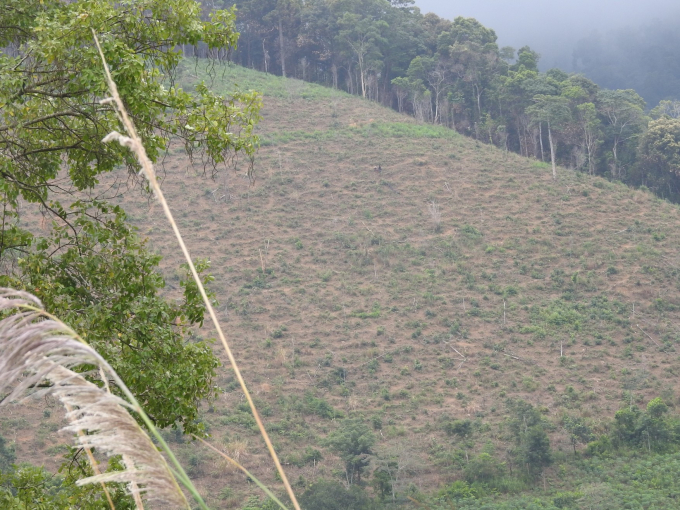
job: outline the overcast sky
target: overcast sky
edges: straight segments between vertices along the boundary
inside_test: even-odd
[[[671,13],[680,12],[680,0],[415,0],[423,13],[432,12],[451,20],[458,16],[474,17],[486,26],[495,30],[499,38],[499,45],[518,48],[527,44],[542,55],[541,68],[560,67],[570,70],[572,53],[575,42],[595,30],[605,34],[608,30],[629,26],[637,26],[648,23],[655,18],[663,19]]]

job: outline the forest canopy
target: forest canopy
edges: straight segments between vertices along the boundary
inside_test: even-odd
[[[244,66],[332,86],[415,116],[419,121],[442,124],[484,142],[540,160],[650,188],[665,198],[680,200],[680,181],[659,166],[647,166],[639,151],[649,118],[647,111],[662,99],[672,104],[662,112],[667,117],[675,116],[678,104],[671,92],[679,74],[672,59],[676,54],[671,37],[660,46],[665,29],[657,33],[652,28],[641,30],[626,44],[636,46],[628,52],[629,59],[615,58],[597,42],[582,41],[574,54],[580,70],[593,79],[555,69],[539,73],[540,53],[527,46],[519,48],[499,47],[495,31],[472,18],[458,17],[451,21],[431,13],[423,14],[411,0],[307,0],[238,0],[236,23],[241,36],[233,60]],[[616,80],[631,70],[631,80]],[[203,3],[207,15],[213,4]],[[601,73],[608,73],[609,81],[602,79]],[[620,34],[615,41],[627,40]],[[199,47],[194,54],[203,55]]]

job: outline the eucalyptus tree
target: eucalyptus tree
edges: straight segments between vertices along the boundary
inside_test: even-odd
[[[345,47],[348,61],[355,59],[358,69],[359,83],[362,97],[367,97],[367,85],[369,75],[378,71],[382,66],[382,49],[386,42],[384,35],[389,27],[385,21],[371,16],[347,12],[339,19],[338,24],[340,29],[337,38]]]
[[[640,135],[646,123],[644,111],[646,105],[644,100],[633,90],[600,90],[597,95],[597,108],[605,123],[608,136],[608,143],[611,147],[612,161],[612,175],[616,178],[621,178],[620,159],[620,150],[623,144],[627,146],[627,142],[632,141],[631,147],[637,146],[636,138]]]
[[[553,179],[557,179],[556,162],[556,143],[554,135],[554,131],[560,131],[571,119],[571,112],[569,106],[569,101],[566,97],[560,96],[538,95],[534,97],[534,104],[528,107],[526,111],[529,116],[537,123],[546,123],[550,148]]]

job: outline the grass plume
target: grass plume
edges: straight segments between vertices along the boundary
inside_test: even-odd
[[[172,471],[147,434],[128,411],[132,409],[147,421],[147,417],[127,388],[107,362],[66,325],[43,310],[40,301],[31,294],[0,288],[0,316],[5,316],[0,323],[0,392],[4,396],[0,405],[34,394],[50,393],[60,400],[67,410],[66,417],[69,423],[63,430],[75,433],[78,446],[88,449],[95,448],[110,456],[122,455],[126,470],[106,473],[79,480],[78,484],[115,482],[126,483],[139,503],[139,492],[144,492],[147,499],[157,503],[164,508],[190,507]],[[105,381],[109,379],[128,397],[128,401],[109,392],[107,383],[101,388],[73,370],[77,366],[96,367]],[[179,466],[179,478],[187,478]]]

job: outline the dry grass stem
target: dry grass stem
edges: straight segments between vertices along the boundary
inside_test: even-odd
[[[241,471],[252,480],[275,502],[284,510],[286,510],[285,505],[263,484],[256,478],[242,465],[236,460],[230,457],[209,443],[197,436],[193,435],[193,437],[226,460],[227,462]]]
[[[287,492],[296,510],[300,510],[298,502],[269,437],[243,378],[234,356],[223,332],[211,302],[207,295],[201,280],[196,270],[191,257],[182,237],[158,182],[152,162],[147,155],[141,139],[138,135],[118,93],[116,85],[111,76],[109,69],[95,33],[93,32],[94,38],[100,53],[112,98],[103,99],[102,103],[113,103],[121,121],[129,136],[123,135],[117,132],[113,132],[104,137],[104,142],[117,142],[121,145],[128,148],[134,153],[142,168],[142,172],[147,179],[171,226],[203,299],[204,303],[242,389],[273,461],[280,475]]]

